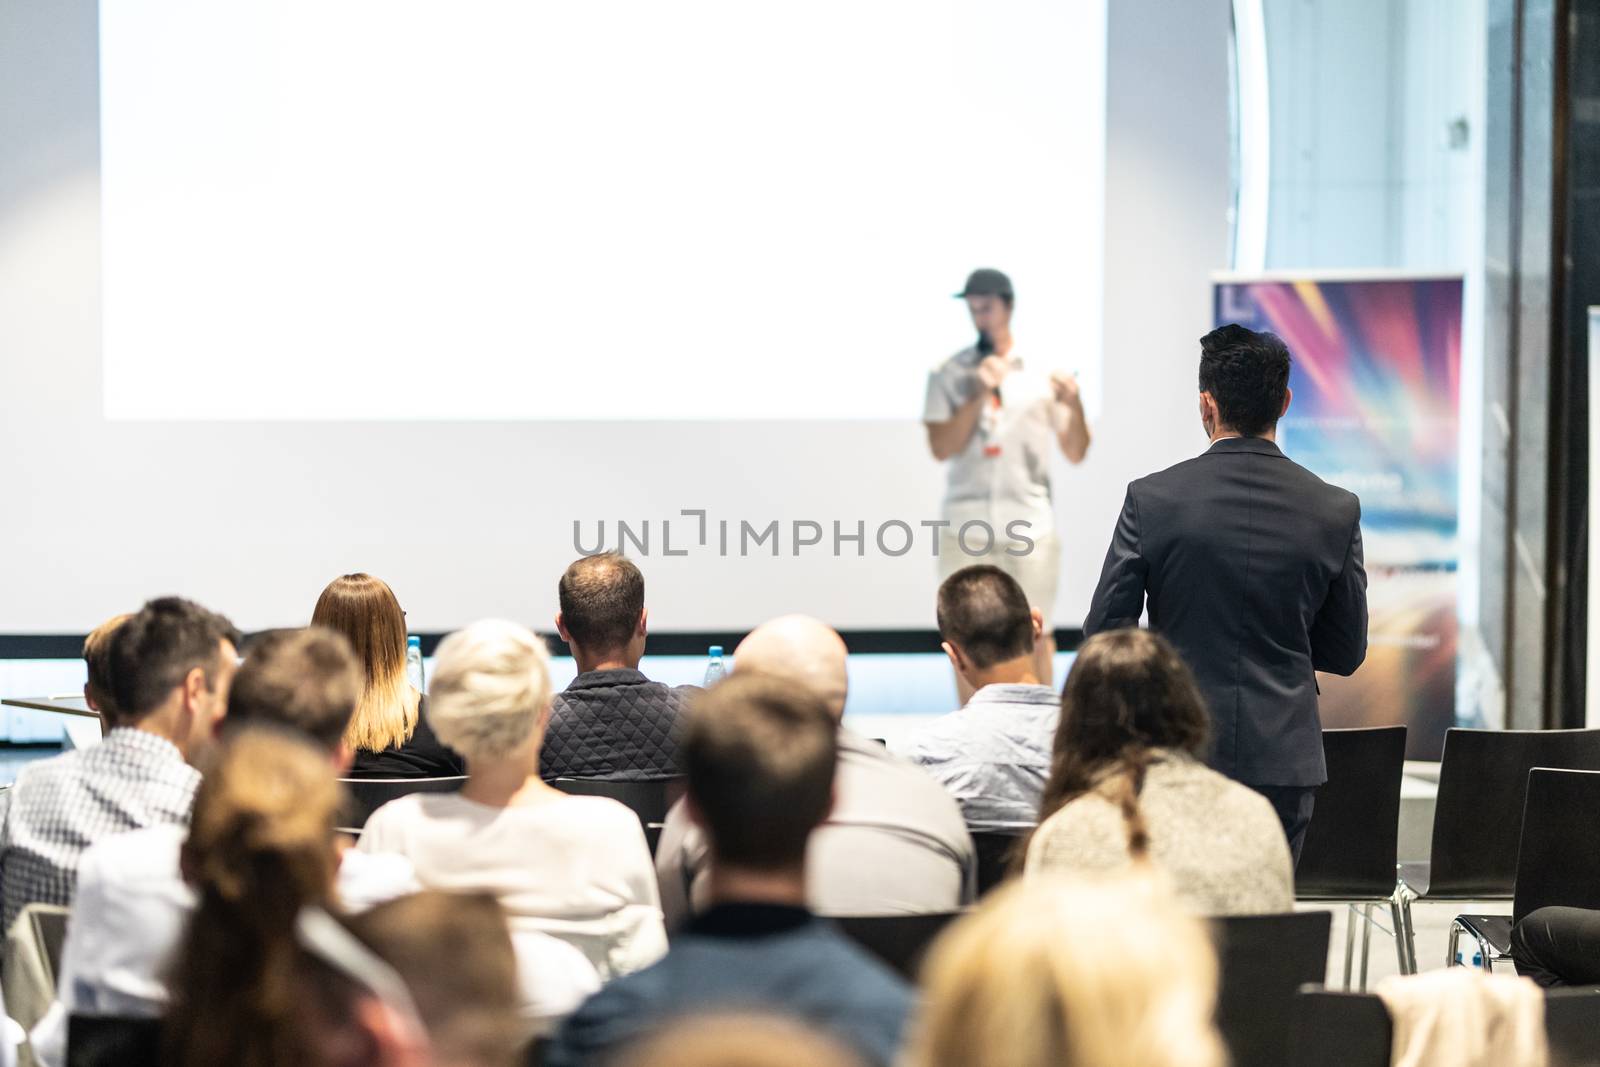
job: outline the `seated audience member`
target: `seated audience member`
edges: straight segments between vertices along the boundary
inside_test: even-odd
[[[86,850],[80,862],[77,899],[69,922],[58,985],[58,1010],[34,1029],[33,1040],[45,1063],[58,1062],[66,1014],[159,1016],[169,1000],[165,974],[197,898],[180,871],[180,855],[189,830],[185,824],[166,823],[108,837]],[[257,726],[291,733],[319,749],[332,775],[343,772],[351,757],[342,740],[362,687],[362,675],[346,640],[329,630],[312,629],[277,631],[253,641],[230,686],[224,740]],[[356,911],[420,888],[408,863],[400,856],[375,856],[347,850],[338,865],[336,892],[342,907]]]
[[[1203,764],[1208,732],[1207,712],[1190,673],[1166,640],[1147,630],[1126,629],[1097,634],[1083,645],[1065,683],[1052,772],[1041,806],[1041,822],[1027,849],[1026,873],[1115,872],[1148,860],[1165,873],[1183,902],[1202,915],[1286,912],[1293,908],[1293,870],[1285,835],[1270,801]]]
[[[899,978],[805,908],[807,839],[826,818],[834,797],[838,728],[821,700],[788,682],[740,672],[697,697],[690,710],[682,752],[688,812],[710,842],[709,908],[676,937],[663,961],[639,973],[615,981],[587,1001],[559,1030],[545,1057],[549,1067],[597,1063],[664,1023],[696,1013],[720,1011],[772,1011],[800,1017],[849,1043],[873,1065],[887,1065],[894,1059],[913,998]]]
[[[97,745],[33,763],[21,770],[13,787],[0,834],[0,891],[3,895],[3,920],[7,931],[24,905],[35,902],[69,906],[73,900],[80,856],[90,845],[113,834],[157,824],[186,822],[200,775],[190,764],[203,753],[225,711],[229,684],[235,669],[237,630],[224,618],[184,599],[166,598],[151,601],[117,630],[111,646],[110,674],[117,724]]]
[[[698,689],[692,686],[671,687],[648,679],[638,668],[645,649],[647,629],[643,577],[636,565],[618,554],[584,556],[569,566],[558,584],[560,611],[555,622],[580,671],[564,691],[555,695],[541,757],[541,775],[547,779],[562,776],[617,780],[656,780],[678,776],[676,757],[683,700]]]
[[[1040,798],[1050,766],[1050,750],[1061,708],[1057,691],[1041,683],[1035,672],[1034,648],[1042,633],[1042,616],[1030,607],[1020,584],[998,567],[977,564],[955,572],[939,586],[936,616],[944,648],[956,671],[974,691],[965,706],[915,733],[908,755],[936,779],[957,799],[969,827],[975,831],[1031,829],[1037,819]]]
[[[510,1067],[522,1064],[527,1035],[517,1015],[517,960],[503,909],[491,895],[424,892],[379,905],[344,922],[350,931],[394,971],[405,986],[428,1037],[432,1064],[453,1067]],[[330,1039],[361,1030],[362,1011],[350,1009],[340,1013],[326,1012],[324,1025],[311,1027],[323,1048],[348,1048],[347,1040]],[[309,997],[310,1012],[321,1014],[342,998]],[[369,1061],[352,1055],[346,1061],[353,1067]],[[441,953],[448,953],[448,965],[441,965]]]
[[[311,1061],[301,1014],[306,970],[296,943],[296,921],[304,907],[334,908],[338,857],[334,824],[343,797],[325,752],[282,732],[253,729],[233,737],[197,791],[190,833],[182,848],[182,868],[198,899],[176,957],[171,979],[172,1005],[167,1017],[168,1063],[178,1067],[266,1067]]]
[[[86,705],[101,716],[102,736],[117,724],[117,715],[111,687],[110,649],[115,632],[133,615],[125,613],[113,617],[102,623],[86,637],[82,650],[87,670],[87,678],[83,691]]]
[[[820,915],[883,915],[956,910],[973,899],[977,865],[971,840],[954,800],[923,772],[877,743],[839,727],[836,799],[830,816],[812,837],[807,866],[809,906]],[[736,649],[733,675],[757,673],[782,679],[798,691],[817,696],[837,723],[842,717],[847,694],[846,647],[837,633],[816,619],[788,615],[757,627]],[[680,802],[669,811],[658,845],[656,867],[669,928],[678,928],[705,899],[709,845],[689,815],[687,805]]]
[[[540,747],[549,712],[551,692],[545,643],[518,623],[487,619],[449,636],[438,647],[428,713],[440,738],[465,756],[468,780],[459,794],[412,794],[384,805],[367,821],[358,848],[373,853],[393,852],[408,857],[425,887],[493,893],[506,909],[520,954],[523,934],[549,934],[580,950],[603,981],[658,960],[666,947],[658,892],[643,829],[634,813],[613,799],[565,795],[539,779]]]
[[[1042,879],[1001,888],[936,941],[923,972],[923,1003],[906,1067],[1223,1067],[1227,1058],[1213,1022],[1218,979],[1215,955],[1204,929],[1160,886],[1145,878],[1083,883]]]
[[[1512,929],[1512,952],[1517,972],[1544,987],[1600,985],[1600,911],[1571,907],[1548,906],[1534,910],[1517,923]]]
[[[410,685],[406,673],[407,636],[404,613],[390,587],[379,579],[360,573],[339,577],[324,590],[315,606],[311,624],[332,629],[347,638],[365,672],[364,688],[345,739],[355,754],[350,773],[355,778],[415,778],[459,776],[463,773],[461,758],[437,740],[423,711],[427,700]]]
[[[817,1031],[781,1017],[756,1015],[708,1016],[694,1018],[663,1028],[658,1034],[642,1039],[615,1060],[615,1067],[861,1067],[861,1060],[842,1044]]]

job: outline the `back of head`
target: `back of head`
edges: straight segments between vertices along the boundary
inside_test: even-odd
[[[263,1066],[295,1061],[294,997],[300,971],[293,924],[302,907],[331,903],[338,860],[333,831],[341,794],[325,752],[286,732],[258,728],[233,735],[197,791],[190,831],[182,852],[183,870],[199,899],[174,965],[169,1033],[173,1062],[185,1067],[222,1063]]]
[[[461,754],[471,764],[502,759],[522,751],[540,732],[551,698],[548,651],[543,640],[519,623],[493,619],[476,622],[446,637],[436,650],[428,713],[429,723],[441,741]]]
[[[638,566],[616,552],[579,558],[567,568],[559,582],[558,593],[562,623],[574,642],[591,654],[625,649],[636,632],[644,605],[644,580]]]
[[[939,588],[937,599],[937,622],[942,638],[957,647],[980,669],[1031,655],[1034,647],[1032,614],[1025,593],[1015,579],[995,566],[985,564],[965,567],[946,578]]]
[[[615,1060],[615,1067],[863,1067],[859,1058],[849,1049],[825,1035],[786,1018],[759,1015],[737,1016],[711,1015],[687,1019],[662,1029],[631,1047]]]
[[[1141,855],[1146,842],[1136,803],[1146,767],[1153,749],[1170,749],[1201,757],[1207,745],[1210,720],[1192,674],[1169,642],[1152,631],[1130,628],[1096,634],[1080,647],[1063,689],[1061,715],[1053,745],[1052,768],[1041,799],[1040,822],[1059,808],[1119,772],[1127,772],[1119,783],[1119,794],[1129,826],[1131,851]]]
[[[333,580],[321,594],[313,612],[311,624],[337,632],[347,640],[364,674],[363,690],[345,740],[353,750],[380,751],[403,743],[411,737],[416,725],[418,695],[408,685],[405,669],[407,639],[405,616],[392,590],[384,581],[363,573],[352,573]]]
[[[842,718],[848,693],[847,647],[838,633],[826,624],[812,617],[797,614],[783,616],[764,622],[749,633],[735,649],[734,667],[735,673],[756,673],[789,681],[821,699],[835,720]]]
[[[87,667],[86,695],[92,706],[100,713],[107,727],[117,725],[119,717],[111,683],[111,649],[113,637],[123,624],[132,617],[131,612],[110,617],[88,634],[81,650]]]
[[[802,865],[810,833],[830,812],[837,751],[837,724],[818,698],[779,679],[738,672],[695,697],[681,749],[691,811],[707,833],[715,863],[757,870],[790,869]]]
[[[339,749],[362,691],[363,680],[360,668],[347,641],[339,633],[319,627],[277,631],[255,638],[234,677],[229,694],[227,722],[228,731],[263,725],[296,731],[328,751]]]
[[[494,895],[427,891],[383,903],[348,920],[350,930],[395,970],[407,987],[431,1039],[436,1063],[496,1067],[517,1062],[527,1029],[518,1016],[518,970],[505,914]],[[441,952],[448,952],[448,961],[441,965]]]
[[[1226,1057],[1212,1021],[1217,987],[1216,960],[1203,926],[1154,881],[1128,879],[1090,883],[1043,878],[1014,883],[990,896],[936,942],[923,973],[924,1011],[908,1060],[913,1067],[1222,1067]]]
[[[138,722],[156,710],[195,668],[203,671],[208,689],[214,686],[222,661],[224,642],[237,646],[241,636],[229,620],[191,601],[176,597],[154,599],[116,628],[109,649],[109,684],[119,723]]]
[[[1199,371],[1200,392],[1210,393],[1218,408],[1218,414],[1224,426],[1245,436],[1259,436],[1273,430],[1282,412],[1289,380],[1291,356],[1282,340],[1272,333],[1252,331],[1233,323],[1212,331],[1201,339],[1202,354]]]

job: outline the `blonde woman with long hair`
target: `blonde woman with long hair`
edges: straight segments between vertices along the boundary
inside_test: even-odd
[[[923,973],[923,1012],[910,1049],[909,1067],[1224,1067],[1226,1054],[1212,1020],[1218,982],[1215,955],[1200,921],[1186,913],[1157,878],[1130,876],[1107,881],[1074,881],[1052,878],[1015,883],[996,892],[936,942]]]
[[[436,739],[423,712],[426,698],[408,683],[405,667],[407,639],[405,615],[391,588],[380,579],[360,572],[337,577],[319,596],[311,623],[339,632],[350,642],[364,671],[364,688],[344,741],[355,755],[350,774],[359,778],[411,778],[459,776],[465,772],[461,758]]]

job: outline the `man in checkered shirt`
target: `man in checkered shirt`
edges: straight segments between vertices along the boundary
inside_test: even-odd
[[[78,862],[87,846],[114,834],[161,823],[187,823],[200,774],[190,765],[213,740],[225,710],[229,685],[236,666],[239,633],[227,619],[179,597],[151,601],[118,628],[110,648],[110,687],[116,714],[115,725],[97,745],[31,764],[17,775],[0,829],[0,894],[7,931],[25,905],[36,902],[70,906],[74,895]]]

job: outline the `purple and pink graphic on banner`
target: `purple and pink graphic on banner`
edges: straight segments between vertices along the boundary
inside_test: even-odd
[[[1371,618],[1367,661],[1353,677],[1321,679],[1323,723],[1329,727],[1403,723],[1409,726],[1408,758],[1438,759],[1445,730],[1456,723],[1459,401],[1463,285],[1460,277],[1306,278],[1261,280],[1231,278],[1215,284],[1215,321],[1275,332],[1291,349],[1293,402],[1279,426],[1278,441],[1285,453],[1326,480],[1356,492],[1361,499]]]

